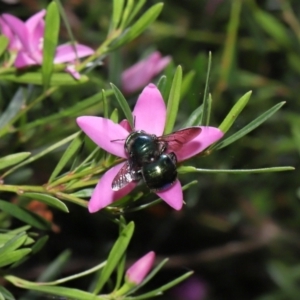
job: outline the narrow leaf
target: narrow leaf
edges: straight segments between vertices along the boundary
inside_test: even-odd
[[[256,20],[260,27],[273,38],[276,42],[285,47],[290,48],[292,47],[291,39],[289,36],[288,32],[282,22],[281,22],[274,17],[269,13],[258,8],[254,10],[254,16]]]
[[[167,109],[166,125],[165,126],[164,134],[168,134],[172,132],[176,120],[180,99],[181,90],[182,76],[182,70],[181,66],[178,66],[177,68],[173,79],[171,88],[168,100]]]
[[[4,287],[2,286],[0,286],[0,293],[3,295],[5,300],[15,300],[14,296]]]
[[[54,144],[43,150],[37,154],[33,156],[24,162],[22,162],[15,166],[10,169],[3,174],[2,177],[3,178],[17,169],[36,160],[50,152],[58,148],[74,139],[80,132],[78,132],[74,134]]]
[[[148,299],[158,295],[167,290],[173,287],[189,277],[195,272],[191,271],[190,271],[179,277],[160,287],[142,295],[135,297],[135,300],[137,300]]]
[[[23,245],[27,238],[27,236],[25,232],[22,232],[15,236],[6,243],[5,244],[4,246],[0,247],[0,256],[5,254],[6,253],[13,251],[17,249]]]
[[[60,20],[59,11],[56,3],[51,1],[47,8],[47,11],[45,19],[45,30],[44,34],[43,53],[42,71],[44,88],[47,89],[50,83],[50,79],[52,74],[53,68],[53,63],[55,55],[57,43],[58,43],[58,36],[59,32]]]
[[[128,29],[121,37],[112,44],[111,48],[113,49],[117,48],[126,43],[128,43],[141,34],[145,29],[149,27],[150,24],[154,22],[159,15],[163,7],[163,3],[159,3],[155,5],[154,5],[149,9],[135,22],[133,26]]]
[[[48,241],[49,237],[50,236],[45,236],[41,237],[39,240],[38,239],[32,247],[31,250],[32,248],[32,253],[34,254],[40,251],[46,243]]]
[[[71,251],[69,250],[65,250],[55,258],[47,267],[39,277],[38,280],[40,282],[44,282],[53,280],[57,278],[61,273],[64,267],[67,263],[69,260],[71,256]]]
[[[286,102],[282,102],[278,104],[277,104],[254,120],[237,132],[226,139],[218,143],[211,148],[212,149],[220,149],[234,142],[247,134],[256,128],[264,122],[269,118],[282,107],[285,103]]]
[[[135,0],[127,0],[126,7],[125,5],[124,11],[122,15],[122,21],[119,27],[123,31],[128,23],[128,19],[131,14],[133,7],[134,9],[135,4]]]
[[[181,98],[182,98],[188,93],[190,89],[196,74],[197,73],[193,70],[192,70],[184,76],[182,81],[181,94]]]
[[[130,15],[126,21],[126,24],[123,25],[126,26],[130,24],[130,23],[139,12],[144,5],[146,1],[147,0],[139,0],[138,3],[135,3],[133,10]]]
[[[41,85],[43,84],[42,77],[42,73],[34,72],[25,72],[27,73],[13,74],[0,74],[0,80],[6,80],[15,82],[20,83],[25,83],[30,84]],[[50,86],[76,85],[87,82],[89,80],[87,76],[86,75],[82,75],[81,74],[80,79],[77,80],[73,78],[70,74],[66,73],[53,73],[50,79]]]
[[[209,86],[210,74],[211,68],[212,56],[211,52],[209,52],[208,61],[208,65],[206,79],[205,88],[203,98],[203,111],[202,113],[200,125],[207,125],[210,118],[209,101],[208,92],[209,94]]]
[[[198,168],[191,166],[180,166],[177,170],[179,174],[194,173],[192,172],[201,173],[229,173],[238,174],[243,173],[247,174],[256,173],[279,172],[286,171],[291,171],[295,170],[295,168],[290,166],[276,167],[265,168],[251,169],[206,169]]]
[[[41,118],[34,121],[23,126],[22,127],[23,130],[46,124],[48,124],[53,121],[66,117],[76,116],[84,110],[88,108],[97,104],[100,104],[103,98],[102,97],[102,92],[100,92],[88,98],[84,99],[77,103],[67,108],[62,109],[62,110],[55,114],[49,115],[51,116]],[[112,94],[111,90],[104,92],[105,96]]]
[[[109,254],[107,261],[107,263],[104,267],[102,271],[99,279],[94,290],[94,294],[98,294],[100,292],[104,285],[110,277],[112,273],[118,264],[120,260],[124,254],[127,248],[133,234],[134,228],[134,223],[130,222],[123,230],[113,247]]]
[[[126,100],[121,92],[115,85],[111,83],[111,86],[115,95],[116,98],[120,106],[123,111],[125,116],[129,123],[132,129],[133,127],[134,129],[134,125],[132,113],[130,108]]]
[[[5,276],[5,279],[9,281],[15,285],[21,288],[33,290],[42,292],[61,297],[65,297],[78,300],[95,300],[95,295],[78,289],[62,287],[58,286],[44,286],[39,283],[30,282],[14,276],[9,275],[11,276]]]
[[[49,183],[51,183],[57,176],[59,174],[69,161],[76,153],[81,146],[83,142],[83,134],[79,134],[70,144],[59,161],[51,175],[49,179]]]
[[[14,204],[10,203],[6,201],[0,200],[0,209],[18,219],[30,225],[39,229],[46,230],[50,229],[50,223],[38,215],[33,213],[30,211],[24,208],[22,208]]]
[[[24,160],[32,154],[29,152],[19,152],[21,153],[17,153],[13,154],[0,158],[0,170],[16,164]]]
[[[12,99],[10,101],[8,106],[5,111],[1,114],[0,119],[0,128],[4,127],[6,125],[10,122],[10,120],[14,118],[18,112],[22,109],[22,107],[25,103],[25,98],[23,92],[23,88],[20,87],[14,95]]]
[[[11,264],[20,260],[32,251],[28,248],[22,248],[24,249],[20,249],[7,253],[6,253],[0,256],[0,267],[6,266]]]
[[[7,47],[9,43],[9,39],[5,36],[4,35],[0,35],[0,58],[2,54],[3,54]]]
[[[248,92],[242,96],[232,108],[221,124],[220,123],[219,129],[224,133],[226,133],[231,127],[239,115],[247,104],[251,96],[252,92],[253,91],[250,91]]]
[[[40,201],[48,205],[56,208],[65,212],[69,212],[67,207],[63,202],[56,198],[52,196],[46,194],[36,193],[24,193],[23,195],[24,197],[28,197],[32,199]]]
[[[113,8],[112,21],[112,25],[110,31],[116,30],[117,29],[122,17],[122,15],[124,4],[124,0],[113,0]]]
[[[183,127],[187,127],[199,125],[201,122],[203,109],[203,105],[201,105],[193,111],[189,118],[186,122]]]

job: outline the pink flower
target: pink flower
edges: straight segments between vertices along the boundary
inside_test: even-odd
[[[195,276],[189,278],[184,282],[174,288],[171,292],[175,299],[182,300],[180,299],[191,300],[202,300],[206,298],[207,292],[207,285],[204,281],[199,278]]]
[[[145,86],[169,64],[172,58],[169,56],[162,57],[160,52],[156,51],[143,60],[140,61],[124,71],[123,72],[121,78],[122,91],[126,94],[130,94],[139,90]]]
[[[18,54],[14,63],[16,68],[21,68],[33,65],[41,65],[43,60],[43,43],[45,23],[43,19],[46,13],[46,9],[41,11],[32,16],[25,22],[9,14],[3,14],[0,18],[0,26],[3,33],[10,40],[9,49],[15,48],[18,50]],[[66,71],[72,74],[75,78],[79,78],[80,75],[72,67],[77,58],[85,57],[94,53],[94,50],[84,45],[78,44],[74,46],[70,44],[64,44],[57,47],[54,59],[54,64],[63,63],[71,63],[67,66]]]
[[[0,16],[0,24],[1,34],[2,34],[7,37],[9,41],[8,48],[9,51],[16,52],[20,50],[21,48],[21,44],[19,40],[14,34],[10,28],[7,24],[3,19],[4,18]]]
[[[124,142],[130,132],[128,126],[122,126],[123,122],[117,124],[108,119],[92,116],[84,116],[77,118],[77,123],[82,130],[100,147],[112,154],[125,159],[128,159],[124,147]],[[149,84],[142,92],[139,97],[133,111],[133,115],[135,119],[135,130],[143,130],[148,133],[160,136],[163,134],[166,118],[166,107],[163,99],[157,87],[153,84]],[[107,206],[126,195],[136,186],[137,182],[131,182],[125,187],[117,191],[112,191],[112,183],[121,168],[123,167],[124,163],[120,163],[107,171],[102,177],[94,190],[88,205],[89,212],[93,213]],[[199,153],[221,138],[224,134],[217,128],[203,126],[201,133],[196,137],[182,146],[175,154],[178,162],[185,160]],[[156,194],[175,210],[181,210],[183,203],[183,194],[181,185],[178,178],[173,185],[167,190],[157,192]],[[117,139],[123,142],[110,142]]]
[[[153,265],[155,258],[155,253],[152,251],[145,255],[137,261],[127,270],[126,274],[126,278],[130,283],[134,283],[136,285],[140,284],[144,279],[149,272]]]

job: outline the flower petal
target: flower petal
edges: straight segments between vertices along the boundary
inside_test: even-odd
[[[22,51],[21,51],[19,52],[18,52],[17,56],[14,62],[15,67],[18,68],[23,68],[28,66],[35,65],[38,63],[32,59],[26,52]]]
[[[17,36],[21,43],[23,47],[27,50],[28,50],[28,40],[29,38],[27,29],[25,25],[21,20],[10,14],[2,14],[2,17],[13,33]]]
[[[185,160],[191,157],[196,155],[201,152],[209,146],[223,137],[224,133],[219,129],[214,127],[202,126],[201,125],[202,130],[200,134],[192,140],[184,145],[183,146],[180,150],[176,151],[176,154],[178,162]]]
[[[122,90],[125,94],[130,94],[140,89],[150,82],[152,78],[160,73],[169,63],[171,59],[170,57],[164,57],[157,51],[156,51],[150,55],[146,58],[133,65],[129,68],[123,71],[121,76]]]
[[[165,124],[166,116],[166,106],[160,92],[154,84],[150,84],[144,88],[137,101],[135,107],[133,111],[133,115],[135,119],[135,130],[143,130],[147,132],[147,133],[151,133],[160,136],[163,134]]]
[[[113,167],[106,172],[102,177],[95,188],[92,195],[88,205],[88,209],[91,214],[107,206],[126,195],[132,190],[133,190],[136,185],[137,184],[132,182],[122,189],[116,192],[111,189],[112,182],[115,177],[124,164],[124,162]]]
[[[77,71],[76,70],[75,66],[73,65],[67,65],[65,69],[65,71],[75,78],[77,80],[81,79],[79,78],[81,77],[79,72]]]
[[[125,129],[129,132],[128,133],[132,131],[132,129],[127,119],[123,119],[119,124]]]
[[[171,56],[166,56],[164,57],[160,57],[159,60],[156,61],[155,64],[154,76],[155,76],[162,72],[171,61],[172,60]]]
[[[43,19],[46,14],[46,9],[45,11],[44,9],[39,12],[35,14],[31,17],[25,22],[25,25],[27,29],[29,40],[27,41],[28,45],[28,48],[30,48],[30,52],[41,51],[40,46],[40,44],[44,35],[44,30],[45,24],[44,19]]]
[[[8,49],[11,50],[18,50],[22,47],[21,46],[18,40],[13,33],[10,28],[1,16],[0,17],[0,30],[2,34],[8,38],[9,42]]]
[[[165,191],[155,193],[170,206],[176,210],[180,210],[182,208],[183,202],[183,194],[181,184],[179,180],[177,179],[174,185],[170,188]]]
[[[57,47],[55,56],[54,63],[59,63],[72,62],[79,58],[91,55],[94,53],[94,50],[91,48],[81,44],[72,45],[70,44],[64,44]]]
[[[110,153],[123,158],[127,158],[124,148],[124,142],[128,135],[128,131],[120,125],[115,123],[108,119],[99,117],[91,116],[82,116],[77,119],[77,124],[98,146],[102,148],[106,151]],[[119,141],[112,141],[114,140],[121,140]]]

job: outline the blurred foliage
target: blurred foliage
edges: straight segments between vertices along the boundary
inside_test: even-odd
[[[156,49],[173,57],[173,63],[164,71],[167,77],[166,90],[170,89],[176,65],[180,64],[187,81],[174,128],[181,128],[202,102],[207,74],[208,52],[213,52],[208,93],[212,96],[210,125],[219,126],[237,100],[252,89],[252,97],[225,137],[236,132],[261,114],[282,101],[287,103],[264,124],[235,143],[208,156],[195,157],[188,165],[212,169],[247,169],[289,165],[295,166],[297,171],[255,174],[191,173],[179,177],[184,184],[197,180],[185,193],[186,204],[181,212],[172,211],[163,202],[137,213],[126,213],[126,219],[135,221],[136,230],[129,248],[130,257],[138,257],[150,250],[170,259],[164,270],[149,286],[158,286],[191,268],[205,284],[207,300],[244,299],[270,300],[299,299],[300,240],[299,235],[300,223],[299,184],[298,175],[300,147],[300,3],[296,0],[202,0],[178,1],[164,0],[164,7],[160,16],[142,35],[111,53],[103,55],[103,64],[96,67],[88,74],[89,80],[80,84],[63,86],[49,94],[42,94],[43,88],[33,84],[26,88],[6,78],[0,79],[0,111],[11,111],[11,104],[20,107],[26,102],[27,106],[41,94],[44,99],[18,119],[5,134],[0,130],[0,148],[1,158],[16,152],[21,164],[29,152],[34,157],[49,147],[66,138],[45,156],[20,166],[19,171],[6,175],[4,180],[7,185],[22,184],[41,185],[46,183],[71,139],[81,160],[96,148],[89,140],[75,133],[79,130],[74,121],[78,115],[104,115],[103,88],[111,109],[117,105],[107,78],[118,85],[121,71]],[[14,220],[1,205],[0,221],[3,228],[17,228],[23,220],[32,217],[30,225],[39,229],[42,237],[44,228],[52,228],[47,246],[14,270],[14,275],[34,281],[58,255],[68,248],[72,250],[72,256],[62,270],[64,276],[87,269],[105,258],[118,234],[118,228],[112,224],[110,215],[105,211],[90,216],[84,208],[68,203],[70,214],[66,214],[61,200],[55,199],[56,209],[51,209],[53,216],[45,221],[31,216],[27,198],[20,193],[14,194],[3,192],[0,198],[21,204],[21,210]],[[111,0],[94,1],[64,0],[63,4],[66,16],[76,40],[95,48],[103,42],[110,25]],[[25,19],[47,5],[48,1],[21,0],[17,5],[0,4],[0,12],[8,12]],[[10,239],[14,251],[24,255],[31,241],[30,232],[24,234],[15,233]],[[56,175],[77,166],[77,162],[70,158]],[[70,39],[67,28],[63,23],[59,37],[62,42]],[[69,286],[84,289],[88,283],[82,278]],[[16,290],[6,282],[4,286],[17,295],[23,295],[23,290]],[[138,93],[127,98],[130,106],[134,105]],[[161,299],[175,299],[171,293],[161,296]],[[160,1],[147,1],[145,9]],[[10,121],[16,116],[5,114]],[[0,124],[6,124],[7,120],[0,119]],[[80,146],[85,139],[85,150]]]

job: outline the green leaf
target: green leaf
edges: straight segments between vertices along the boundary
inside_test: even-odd
[[[205,88],[203,98],[203,110],[202,112],[200,125],[208,125],[210,117],[210,110],[209,108],[211,107],[210,100],[208,96],[209,91],[209,87],[210,73],[211,69],[212,55],[209,51],[208,64],[206,79]]]
[[[37,72],[25,72],[27,73],[13,74],[0,74],[0,80],[6,80],[15,82],[20,83],[25,83],[29,84],[42,85],[43,83],[42,78],[42,74]],[[50,80],[50,86],[76,85],[87,82],[90,79],[85,75],[81,75],[80,79],[77,80],[73,78],[70,74],[66,73],[53,73]]]
[[[133,127],[134,129],[134,125],[132,113],[130,108],[126,100],[121,92],[115,85],[111,83],[111,86],[115,95],[116,98],[120,106],[123,111],[125,116],[129,123],[132,129]]]
[[[117,48],[126,43],[128,43],[138,36],[147,28],[148,28],[151,23],[154,22],[159,15],[163,7],[163,3],[159,3],[155,5],[154,5],[149,9],[135,22],[133,26],[128,29],[123,35],[112,44],[110,48],[113,49]]]
[[[256,128],[264,122],[269,118],[282,107],[285,103],[286,102],[282,102],[278,104],[277,104],[254,120],[237,132],[226,139],[218,143],[209,149],[220,149],[225,147],[239,139],[247,134]]]
[[[162,75],[159,79],[159,81],[157,83],[157,87],[160,92],[162,95],[165,101],[166,101],[165,97],[164,97],[166,93],[166,89],[167,77],[164,75]]]
[[[13,251],[17,249],[23,245],[27,238],[27,236],[25,232],[22,232],[15,236],[7,242],[6,242],[4,246],[0,247],[0,256],[5,254],[6,253]]]
[[[122,14],[124,6],[124,0],[113,0],[113,6],[112,23],[111,30],[109,31],[115,30],[117,29],[122,17]]]
[[[18,219],[32,226],[42,230],[47,230],[51,228],[50,223],[38,215],[33,213],[30,211],[13,204],[6,201],[0,200],[0,209]]]
[[[0,233],[0,247],[4,246],[8,241],[14,238],[17,234],[16,232],[10,231],[6,233]],[[27,234],[25,240],[24,245],[29,245],[35,242],[34,241],[31,237],[30,238]],[[21,233],[24,233],[26,231],[21,231]]]
[[[29,152],[19,152],[21,153],[17,153],[13,154],[0,158],[0,170],[16,164],[24,160],[32,154]]]
[[[3,174],[2,177],[3,178],[17,169],[36,160],[50,152],[58,148],[74,139],[79,133],[79,132],[76,133],[54,144],[43,150],[37,154],[33,156],[24,162],[22,162],[15,166],[10,169]]]
[[[126,5],[124,9],[124,11],[122,15],[122,21],[119,27],[119,29],[124,30],[127,25],[129,22],[127,21],[129,17],[131,14],[133,7],[134,9],[135,4],[135,0],[127,0]]]
[[[83,140],[83,134],[78,134],[75,138],[70,144],[57,164],[49,179],[49,183],[53,182],[53,181],[66,165],[69,161],[76,153],[81,146],[82,146]]]
[[[250,91],[248,92],[242,96],[232,108],[221,124],[220,123],[219,129],[224,133],[226,133],[231,127],[239,115],[247,104],[251,96],[252,92],[253,91]]]
[[[11,264],[20,260],[31,252],[31,249],[27,248],[22,248],[24,249],[20,249],[6,253],[0,256],[0,267],[6,266]]]
[[[102,95],[103,105],[103,112],[104,118],[108,118],[109,112],[108,104],[105,90],[103,88],[101,94]]]
[[[98,294],[100,292],[104,285],[109,279],[112,273],[118,264],[120,260],[124,254],[132,237],[134,229],[134,223],[130,222],[123,230],[110,252],[107,260],[107,264],[104,267],[102,271],[99,279],[94,290],[94,294]]]
[[[52,196],[46,194],[36,193],[25,193],[21,196],[32,198],[31,199],[37,200],[55,208],[56,208],[65,212],[69,212],[68,207],[63,202],[56,198]]]
[[[254,11],[254,16],[257,22],[262,28],[265,32],[269,34],[273,39],[281,45],[285,47],[289,48],[293,47],[290,36],[289,36],[288,32],[284,26],[283,23],[278,20],[269,13],[262,10],[258,8],[257,7]]]
[[[70,259],[71,255],[71,251],[69,250],[64,250],[62,253],[51,262],[39,277],[37,281],[42,282],[50,281],[56,279],[61,273],[64,267],[68,262]]]
[[[124,27],[130,24],[130,23],[139,12],[144,5],[146,1],[147,0],[139,0],[138,3],[134,3],[134,7],[133,10],[126,21],[124,25]]]
[[[92,194],[94,190],[94,188],[89,188],[81,190],[80,190],[74,193],[71,194],[79,198],[87,198],[91,197]]]
[[[50,83],[50,79],[53,71],[53,63],[55,55],[57,43],[58,43],[58,37],[60,24],[60,20],[59,11],[56,3],[51,1],[47,8],[47,11],[45,19],[45,28],[44,33],[43,52],[42,73],[44,89],[47,89]]]
[[[2,299],[9,300],[15,300],[14,296],[4,287],[2,286],[0,286],[0,293],[5,297]]]
[[[96,300],[95,295],[87,292],[82,291],[78,289],[69,288],[57,286],[44,286],[39,283],[30,282],[14,276],[8,275],[10,276],[5,276],[5,279],[9,281],[15,285],[21,288],[33,290],[42,292],[62,297],[65,297],[78,300]]]
[[[1,114],[0,119],[0,128],[1,128],[8,124],[17,114],[22,108],[25,103],[25,100],[23,88],[20,87],[14,95],[14,97],[10,101],[8,106],[5,111]]]
[[[36,120],[23,126],[22,125],[22,130],[29,129],[38,126],[51,123],[52,122],[56,120],[58,120],[62,118],[76,116],[84,110],[94,105],[99,104],[100,104],[103,98],[102,93],[103,92],[100,92],[88,98],[82,100],[73,105],[68,108],[65,108],[58,112],[58,113],[45,117]],[[104,92],[105,96],[112,94],[111,90]]]
[[[182,76],[182,70],[181,66],[178,66],[177,68],[173,79],[171,88],[168,100],[167,109],[166,123],[164,131],[164,134],[168,134],[172,132],[176,120],[180,99],[181,90]]]
[[[180,166],[177,170],[179,174],[194,173],[192,172],[199,173],[230,173],[237,174],[244,173],[248,174],[255,173],[279,172],[286,171],[291,171],[295,170],[295,168],[290,166],[276,167],[265,168],[249,169],[206,169],[198,168],[191,166]]]
[[[187,127],[196,126],[200,124],[201,123],[203,108],[203,104],[201,105],[193,111],[189,118],[184,125],[183,128]]]
[[[192,70],[184,76],[182,81],[181,94],[181,98],[182,98],[188,93],[190,89],[196,74],[197,73],[193,70]]]
[[[153,297],[157,296],[163,294],[161,293],[177,285],[195,273],[192,271],[190,271],[179,277],[160,287],[142,295],[134,297],[135,300],[149,299],[149,298],[153,299]]]
[[[40,251],[46,243],[48,241],[49,237],[50,236],[44,236],[42,237],[36,241],[34,245],[33,245],[31,249],[32,249],[32,253],[34,254]]]
[[[6,50],[9,43],[9,39],[5,36],[4,35],[0,35],[0,57],[1,57],[5,50]]]

